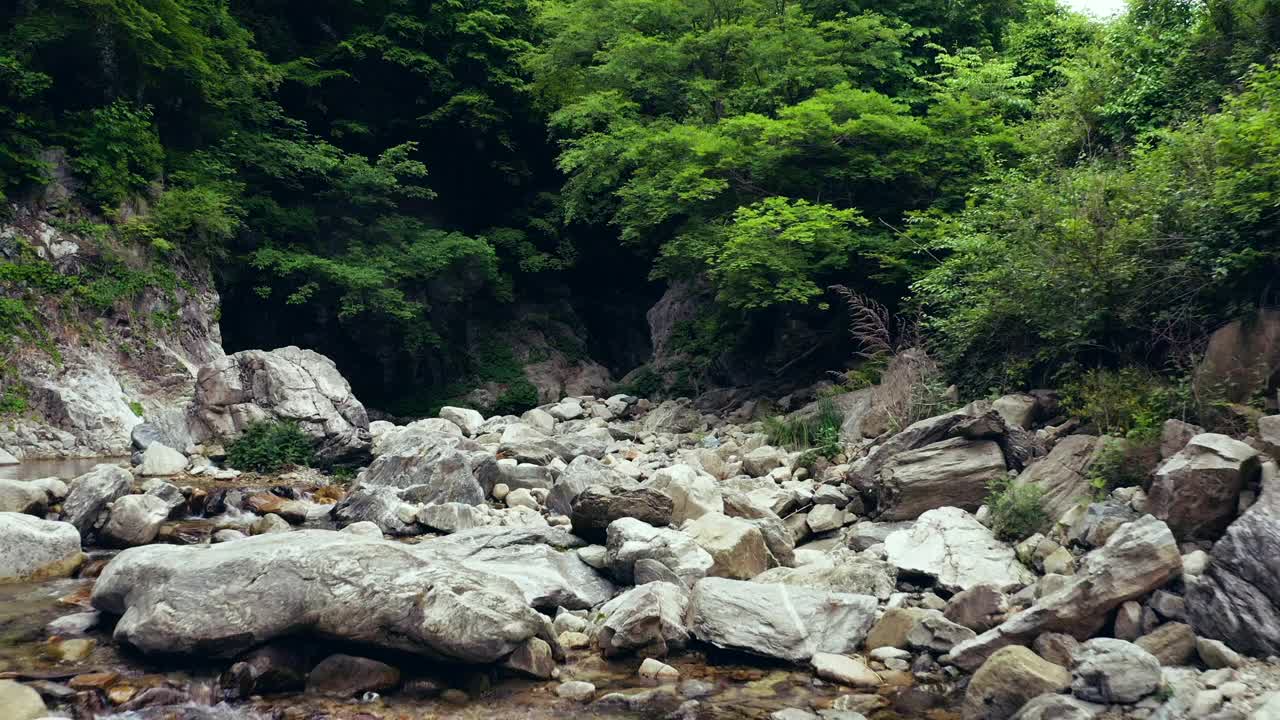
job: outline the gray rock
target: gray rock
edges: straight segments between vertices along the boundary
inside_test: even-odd
[[[440,419],[450,421],[459,427],[465,435],[472,437],[477,436],[486,419],[478,412],[472,409],[446,406],[441,408],[438,414]]]
[[[745,520],[730,518],[717,512],[711,512],[701,516],[687,525],[682,531],[713,558],[713,564],[707,575],[744,580],[750,579],[764,572],[769,566],[769,553],[763,535],[756,526]]]
[[[1072,435],[1060,440],[1046,456],[1032,463],[1014,480],[1017,485],[1035,485],[1042,490],[1041,503],[1050,521],[1060,517],[1083,499],[1091,496],[1093,492],[1089,477],[1089,470],[1105,446],[1105,440],[1096,436]]]
[[[878,606],[876,599],[870,596],[828,592],[778,584],[763,584],[719,578],[706,578],[696,583],[691,597],[690,630],[698,640],[717,646],[797,662],[810,659],[816,652],[851,653],[858,648],[874,621]]]
[[[142,461],[138,469],[138,474],[144,477],[161,476],[167,477],[177,475],[183,472],[187,465],[187,458],[182,453],[159,442],[153,442],[142,452]]]
[[[774,469],[783,466],[786,461],[787,454],[785,450],[766,445],[751,450],[743,458],[743,471],[754,477],[760,477],[767,476]]]
[[[63,504],[62,518],[71,524],[83,535],[93,530],[101,515],[110,503],[129,493],[134,479],[129,472],[117,466],[106,464],[100,464],[90,471],[71,481],[69,494]]]
[[[634,653],[641,653],[648,657],[664,657],[685,647],[691,635],[685,621],[689,604],[689,595],[684,588],[668,582],[652,582],[636,587],[618,596],[602,607],[600,612],[605,618],[596,640],[605,657]]]
[[[1081,546],[1093,548],[1102,547],[1119,528],[1138,518],[1139,514],[1132,509],[1129,503],[1120,501],[1113,497],[1104,502],[1089,504],[1078,518],[1071,525],[1066,539]]]
[[[570,459],[568,450],[555,439],[523,423],[512,423],[502,431],[499,449],[506,456],[516,458],[518,461],[541,465],[548,464],[557,457],[566,460]]]
[[[455,502],[427,505],[420,510],[417,515],[417,521],[424,526],[441,532],[452,533],[484,525],[484,516],[476,507],[468,504]]]
[[[724,507],[722,493],[715,478],[688,465],[679,464],[657,470],[645,486],[663,493],[672,499],[673,507],[671,522],[680,526],[687,520],[694,520],[708,513],[724,513]]]
[[[886,539],[885,546],[889,562],[897,567],[901,573],[921,574],[933,578],[939,587],[950,592],[958,592],[982,584],[993,585],[1002,589],[1016,589],[1035,581],[1035,575],[1017,560],[1013,548],[995,538],[992,532],[969,514],[958,508],[947,507],[928,511],[908,529],[895,532]]]
[[[470,453],[476,445],[462,438],[434,431],[411,427],[400,431],[385,441],[379,455],[360,477],[358,488],[395,488],[403,500],[419,503],[438,503],[457,502],[476,506],[484,502],[485,492],[476,477]]]
[[[34,483],[16,480],[0,479],[0,512],[10,512],[37,515],[43,515],[47,509],[49,504],[48,493],[41,487]]]
[[[592,485],[583,491],[572,501],[570,518],[575,532],[586,538],[603,538],[608,527],[614,520],[626,517],[633,518],[657,527],[664,527],[670,524],[673,506],[669,496],[654,489],[643,487]]]
[[[820,534],[838,529],[843,526],[845,517],[844,511],[834,505],[828,504],[818,504],[807,514],[806,522],[813,533]]]
[[[885,521],[910,520],[936,508],[955,507],[976,512],[987,496],[989,483],[1007,472],[1004,456],[998,444],[989,440],[973,441],[962,438],[953,438],[898,454],[886,463],[880,475],[879,519]]]
[[[935,654],[947,653],[953,646],[976,637],[975,631],[947,620],[940,612],[932,611],[917,621],[908,633],[906,639],[907,643],[912,649],[928,651]]]
[[[1220,641],[1206,638],[1197,638],[1196,644],[1198,656],[1205,665],[1211,669],[1230,668],[1240,668],[1245,662],[1240,655]]]
[[[671,570],[684,586],[690,586],[707,575],[715,563],[713,558],[687,535],[675,530],[655,528],[643,522],[629,518],[615,520],[608,528],[606,545],[609,568],[617,580],[628,584],[633,580],[636,561],[647,559],[656,561]]]
[[[790,567],[794,565],[795,537],[782,519],[770,509],[754,502],[744,493],[731,490],[722,493],[726,516],[744,519],[758,527],[764,537],[771,558],[770,567]]]
[[[1014,716],[1013,720],[1091,720],[1106,710],[1105,706],[1085,702],[1068,695],[1052,694],[1045,694],[1031,700]]]
[[[107,565],[92,592],[93,607],[119,617],[113,637],[145,653],[230,657],[280,636],[308,634],[431,658],[477,663],[493,662],[507,656],[536,634],[550,634],[549,623],[528,605],[518,587],[504,578],[470,569],[431,550],[342,533],[308,530],[262,536],[207,547],[149,546],[125,550]]]
[[[383,692],[396,688],[400,683],[400,671],[394,667],[372,659],[341,654],[336,654],[325,658],[312,669],[307,679],[306,690],[309,694],[329,695],[348,698],[361,695],[366,692]]]
[[[857,523],[846,531],[846,544],[855,551],[863,551],[875,545],[883,545],[890,535],[900,530],[910,529],[914,523],[910,521],[887,523],[889,522],[877,522],[863,521]]]
[[[529,638],[506,659],[504,666],[534,678],[541,679],[551,679],[556,673],[556,666],[553,649],[546,641],[538,637]]]
[[[1076,575],[1072,576],[1062,590],[1040,598],[1035,604],[974,639],[956,646],[946,659],[962,669],[975,670],[997,649],[1011,645],[1028,643],[1043,632],[1062,632],[1083,640],[1090,637],[1103,626],[1112,610],[1127,601],[1142,597],[1180,574],[1181,560],[1176,541],[1164,523],[1149,515],[1120,528],[1101,549],[1088,555]]]
[[[253,422],[271,419],[296,422],[302,430],[318,440],[317,455],[324,462],[359,458],[368,453],[372,442],[367,413],[330,359],[312,351],[290,346],[271,351],[249,350],[218,358],[199,369],[192,413],[197,441],[236,436]]]
[[[1071,690],[1074,696],[1085,701],[1109,704],[1132,704],[1157,691],[1161,686],[1163,676],[1159,660],[1135,644],[1112,638],[1096,638],[1083,643],[1073,657]]]
[[[1181,451],[1164,461],[1156,470],[1148,495],[1148,511],[1165,521],[1178,539],[1200,537],[1217,537],[1235,515],[1241,490],[1256,479],[1260,468],[1257,451],[1248,445],[1224,435],[1207,433],[1195,436]]]
[[[83,637],[99,626],[101,619],[101,613],[93,611],[69,614],[58,618],[46,624],[46,630],[51,636],[72,637]]]
[[[596,687],[591,683],[583,681],[568,681],[560,684],[556,689],[556,695],[561,698],[575,702],[588,702],[593,698],[596,692]]]
[[[145,495],[127,495],[118,499],[111,504],[108,519],[99,534],[103,542],[114,547],[132,547],[153,542],[158,534],[161,525],[169,516],[170,508],[164,500],[157,496]],[[152,448],[163,446],[152,444]]]
[[[19,513],[0,512],[0,551],[0,584],[22,582],[35,582],[69,576],[84,562],[80,535],[72,525],[62,522],[49,521]]]
[[[1000,415],[1008,426],[1029,430],[1033,427],[1039,410],[1039,402],[1035,396],[1025,393],[1015,393],[1000,397],[992,402],[992,409]]]
[[[366,522],[373,524],[383,533],[398,536],[419,534],[420,530],[416,523],[417,507],[403,501],[397,489],[389,487],[362,487],[350,493],[336,505],[332,513],[333,518],[343,526]]]
[[[824,563],[793,568],[781,567],[769,570],[755,577],[755,582],[767,584],[775,583],[834,592],[870,595],[886,601],[896,589],[897,568],[871,554],[858,554],[843,548],[839,548],[828,553],[829,564]]]
[[[562,515],[571,516],[573,500],[590,486],[599,485],[610,487],[623,487],[631,485],[624,477],[594,458],[586,456],[581,456],[573,459],[556,480],[548,495],[546,502],[548,508],[551,512]]]

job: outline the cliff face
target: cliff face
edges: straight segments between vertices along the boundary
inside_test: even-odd
[[[130,431],[139,423],[173,413],[192,398],[197,367],[223,356],[217,320],[218,298],[208,267],[189,261],[176,252],[158,259],[84,221],[70,222],[64,209],[55,211],[37,202],[10,207],[0,227],[0,260],[8,271],[0,292],[12,305],[27,310],[28,320],[5,330],[14,330],[2,355],[6,396],[12,400],[0,428],[0,446],[20,459],[125,455],[130,451]]]

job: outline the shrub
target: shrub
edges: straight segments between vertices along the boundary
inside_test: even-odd
[[[998,537],[1010,542],[1018,542],[1037,532],[1049,519],[1042,503],[1043,490],[1038,486],[1031,484],[1018,484],[1006,476],[991,481],[988,486],[989,493],[986,502],[991,515],[991,528]]]
[[[620,386],[617,392],[643,398],[654,398],[663,392],[665,383],[661,375],[651,367],[646,365],[635,372],[630,381]]]
[[[313,460],[314,441],[293,422],[274,422],[264,421],[250,424],[227,448],[227,461],[230,466],[237,469],[262,473],[274,473],[289,465],[309,465]]]
[[[537,406],[539,401],[537,388],[525,378],[521,377],[510,384],[504,392],[495,400],[492,411],[495,415],[518,415]]]
[[[811,449],[819,456],[830,458],[841,452],[840,432],[845,418],[830,398],[823,398],[819,402],[815,413],[810,416],[790,419],[779,417],[765,418],[764,425],[770,444],[795,449]]]
[[[1184,417],[1188,408],[1181,387],[1145,369],[1128,367],[1117,370],[1095,369],[1084,373],[1079,379],[1065,384],[1062,391],[1062,406],[1070,413],[1095,426],[1101,433],[1138,439],[1158,437],[1163,420],[1170,417]]]
[[[86,112],[80,119],[80,126],[73,134],[74,152],[71,157],[72,167],[85,182],[88,195],[103,206],[114,206],[130,195],[146,190],[150,182],[161,173],[164,150],[154,127],[151,107],[138,108],[125,101],[118,100],[109,105]]]
[[[1151,472],[1160,461],[1159,446],[1159,436],[1146,436],[1136,434],[1127,438],[1102,437],[1103,447],[1089,469],[1088,478],[1098,500],[1104,499],[1110,492],[1118,488],[1143,485]]]

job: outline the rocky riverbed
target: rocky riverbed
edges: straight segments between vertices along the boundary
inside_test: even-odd
[[[1280,584],[1280,500],[1269,420],[1253,438],[1229,438],[1173,421],[1166,423],[1162,462],[1147,484],[1095,498],[1089,475],[1103,443],[1057,413],[1051,392],[982,401],[869,439],[856,430],[867,399],[857,393],[837,397],[847,429],[831,456],[773,446],[758,421],[701,414],[687,401],[652,402],[628,396],[570,397],[517,416],[487,417],[460,407],[405,425],[370,421],[339,376],[295,371],[297,351],[278,359],[255,355],[202,375],[202,406],[184,411],[205,434],[144,423],[133,430],[135,457],[44,477],[20,465],[0,482],[0,704],[13,720],[49,717],[216,720],[234,718],[645,717],[797,720],[1175,718],[1280,718]],[[346,480],[305,468],[266,478],[225,468],[220,443],[250,417],[300,417],[330,458],[360,462],[361,470]],[[1000,479],[1039,486],[1049,516],[1037,534],[1010,544],[991,531],[986,488]]]

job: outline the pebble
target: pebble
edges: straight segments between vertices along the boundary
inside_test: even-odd
[[[561,698],[577,702],[586,702],[592,699],[596,692],[596,687],[591,683],[583,681],[568,681],[560,684],[556,689],[556,695]]]
[[[659,682],[674,682],[678,680],[680,675],[677,669],[652,658],[646,658],[639,667],[638,674],[642,679],[651,680],[655,680]]]
[[[509,486],[504,483],[500,483],[495,485],[492,491],[492,495],[495,500],[501,501],[505,499],[510,492]]]

